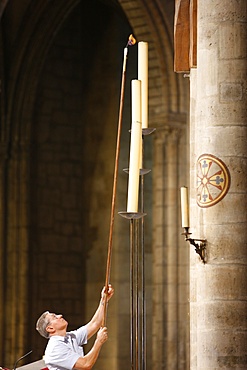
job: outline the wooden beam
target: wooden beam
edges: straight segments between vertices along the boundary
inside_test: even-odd
[[[197,0],[175,0],[175,8],[174,31],[174,71],[180,73],[184,72],[188,73],[191,67],[197,67]]]
[[[197,65],[197,0],[190,0],[190,68],[198,66]]]
[[[190,0],[175,0],[175,8],[174,31],[174,72],[189,72],[190,68],[189,58],[190,44]]]

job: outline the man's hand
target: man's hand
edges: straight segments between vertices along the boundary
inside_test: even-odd
[[[114,289],[112,288],[111,284],[109,284],[107,289],[105,286],[102,290],[101,294],[101,298],[105,298],[103,297],[106,296],[106,302],[108,302],[110,300],[114,293]]]
[[[88,336],[86,337],[89,339],[97,332],[102,325],[104,318],[104,309],[106,304],[113,295],[114,294],[114,290],[109,283],[107,291],[106,291],[105,287],[102,289],[100,302],[98,308],[95,313],[91,320],[86,324]]]
[[[101,344],[105,343],[107,341],[108,337],[107,328],[105,327],[101,327],[103,328],[100,328],[97,334],[97,338]]]
[[[100,350],[102,346],[107,340],[108,338],[107,329],[106,327],[102,327],[98,330],[96,339],[92,348],[85,356],[81,357],[78,358],[78,359],[74,365],[73,369],[83,370],[88,369],[92,369],[98,357]]]

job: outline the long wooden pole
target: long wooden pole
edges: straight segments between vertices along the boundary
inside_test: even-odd
[[[115,204],[116,196],[117,180],[119,159],[120,147],[120,143],[122,124],[123,108],[125,87],[126,75],[126,71],[128,48],[129,45],[133,45],[137,42],[131,34],[130,36],[127,45],[124,49],[124,54],[122,76],[119,111],[118,126],[117,138],[116,149],[115,162],[113,183],[112,200],[111,206],[110,223],[109,235],[108,244],[108,249],[106,270],[105,285],[105,295],[107,296],[108,289],[110,280],[111,260],[112,256],[112,241],[114,221]],[[104,309],[104,313],[103,326],[105,326],[107,313],[107,305],[105,301]],[[106,296],[105,299],[106,302]]]

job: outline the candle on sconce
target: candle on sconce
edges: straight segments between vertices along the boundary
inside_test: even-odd
[[[139,177],[140,149],[141,137],[142,133],[141,120],[141,80],[131,80],[132,104],[132,121],[131,130],[130,151],[129,166],[128,189],[127,212],[138,212],[138,206],[139,184]]]
[[[188,195],[188,188],[184,186],[182,187],[181,188],[181,211],[182,227],[184,228],[188,228],[190,227],[189,222],[189,212]]]

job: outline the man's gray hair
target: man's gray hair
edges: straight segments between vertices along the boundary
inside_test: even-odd
[[[49,318],[48,320],[47,316],[49,313],[49,311],[45,311],[39,318],[37,321],[36,325],[36,329],[40,334],[42,336],[46,338],[49,338],[49,334],[46,329],[49,324]]]

